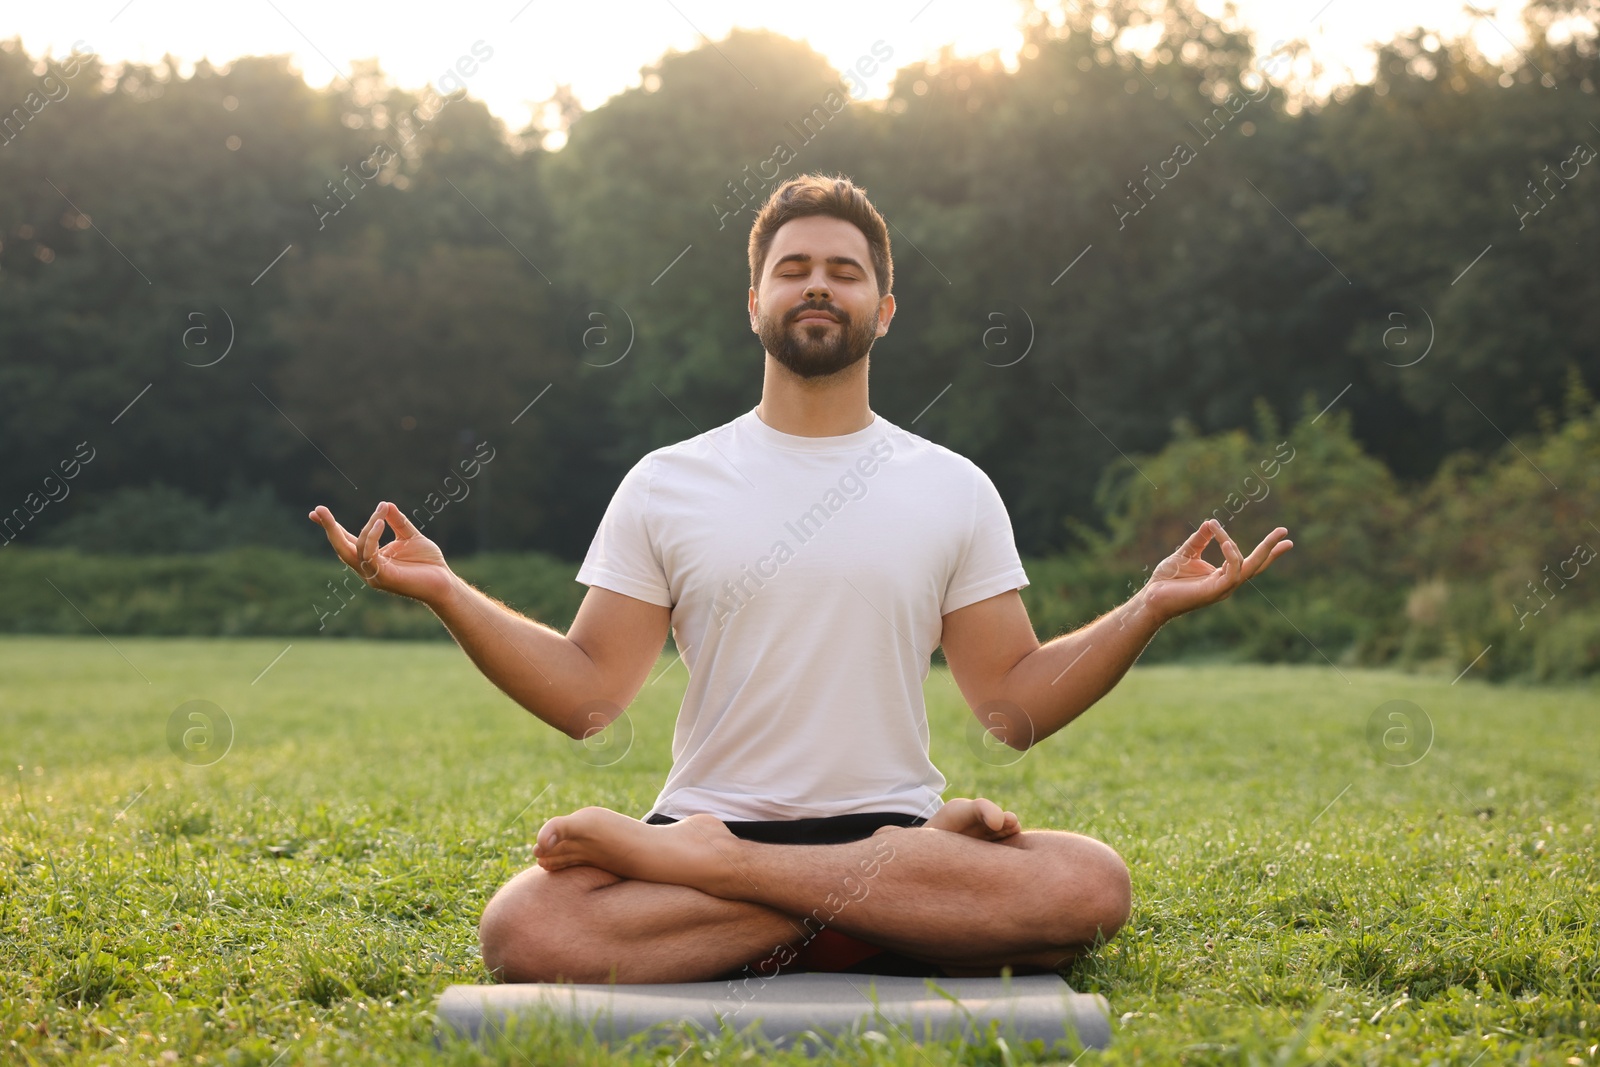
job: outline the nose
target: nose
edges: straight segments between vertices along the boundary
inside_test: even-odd
[[[809,283],[805,290],[805,298],[809,301],[829,298],[830,291],[824,280],[817,280]]]

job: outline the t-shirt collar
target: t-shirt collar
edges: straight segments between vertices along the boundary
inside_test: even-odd
[[[765,423],[753,408],[736,420],[742,429],[762,444],[791,451],[814,453],[829,453],[857,450],[882,436],[887,427],[886,421],[874,411],[872,422],[860,430],[842,435],[815,437],[794,435],[779,431]]]

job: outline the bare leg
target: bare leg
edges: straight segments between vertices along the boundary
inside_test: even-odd
[[[478,927],[485,966],[506,981],[645,982],[690,981],[711,978],[810,941],[818,925],[755,903],[724,900],[687,887],[626,879],[590,866],[554,871],[535,866],[520,873],[494,894]],[[975,834],[973,800],[951,800],[926,825]]]
[[[846,844],[798,847],[743,841],[712,816],[697,815],[668,826],[651,826],[604,808],[586,808],[548,821],[538,834],[536,854],[541,865],[553,871],[583,866],[596,867],[625,878],[685,886],[725,900],[764,905],[783,914],[801,916],[909,956],[970,968],[1030,963],[1049,967],[1078,953],[1098,936],[1111,937],[1127,918],[1130,895],[1126,869],[1112,849],[1079,835],[1047,831],[1020,833],[1013,847],[921,826]]]
[[[636,983],[704,980],[716,977],[803,938],[802,923],[764,905],[720,899],[688,887],[623,879],[590,866],[550,872],[536,866],[520,872],[496,893],[486,908],[478,929],[485,967],[506,982]]]

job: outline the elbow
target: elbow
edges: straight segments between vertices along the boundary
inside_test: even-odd
[[[1009,718],[1007,728],[1002,739],[1007,746],[1019,752],[1025,752],[1042,739],[1031,715],[1018,704],[1013,709],[1013,713]]]
[[[567,714],[558,728],[572,740],[592,746],[602,743],[602,737],[607,736],[608,727],[617,719],[625,717],[624,709],[616,703],[601,698],[582,703]]]
[[[1018,705],[1009,701],[995,700],[984,704],[975,710],[977,721],[992,741],[983,741],[985,748],[995,741],[1017,752],[1025,752],[1041,739],[1031,717]]]
[[[1043,739],[1031,730],[1031,724],[1027,724],[1022,730],[1010,733],[1000,738],[1006,746],[1018,752],[1026,752]]]

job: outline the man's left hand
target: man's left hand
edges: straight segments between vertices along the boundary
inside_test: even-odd
[[[1208,519],[1170,556],[1158,565],[1139,594],[1147,606],[1163,621],[1227,598],[1237,588],[1263,571],[1277,558],[1293,547],[1293,542],[1286,539],[1288,530],[1277,527],[1260,542],[1248,557],[1244,557],[1236,544],[1215,519]],[[1202,558],[1203,551],[1214,537],[1219,543],[1224,557],[1222,566],[1213,566]]]

